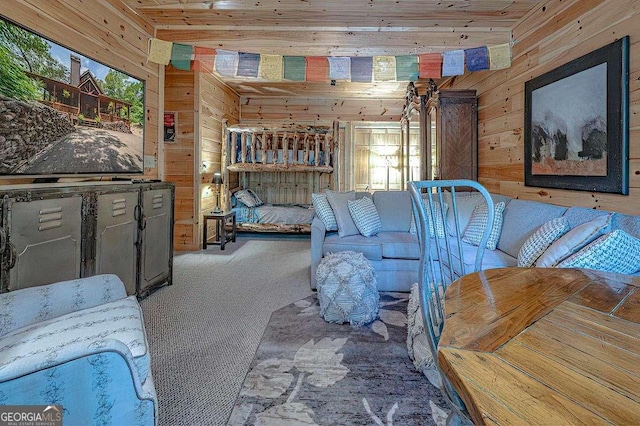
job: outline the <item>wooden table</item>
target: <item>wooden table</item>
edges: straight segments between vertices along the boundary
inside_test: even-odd
[[[208,244],[220,245],[222,251],[224,249],[226,243],[230,241],[235,242],[236,240],[237,227],[236,220],[236,211],[227,211],[225,212],[216,213],[212,212],[204,215],[203,225],[203,249],[207,248]],[[214,242],[208,243],[207,226],[208,220],[216,220],[216,238]],[[230,236],[226,233],[226,223],[231,219],[232,229]]]
[[[438,351],[439,365],[459,393],[476,424],[503,424],[553,425],[586,423],[640,425],[640,290],[640,279],[629,276],[574,269],[504,268],[470,274],[454,282],[446,291],[445,308],[446,320]]]

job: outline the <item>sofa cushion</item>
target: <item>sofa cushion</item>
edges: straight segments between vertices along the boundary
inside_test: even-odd
[[[518,267],[531,267],[535,262],[551,244],[563,235],[569,230],[568,220],[564,217],[559,217],[548,221],[535,231],[525,242],[522,246],[518,254]]]
[[[16,330],[4,336],[0,341],[0,351],[3,355],[0,361],[0,370],[13,362],[44,353],[55,353],[57,349],[73,344],[84,342],[88,345],[96,341],[101,341],[105,339],[113,339],[123,342],[129,349],[134,359],[140,381],[144,383],[150,370],[150,360],[144,327],[142,313],[134,295],[123,299],[74,312],[24,327]]]
[[[481,203],[475,207],[471,218],[467,227],[464,231],[463,237],[463,241],[476,246],[480,244],[484,233],[488,225],[488,219],[489,210],[486,203]],[[495,250],[502,230],[503,220],[503,211],[505,207],[505,202],[499,202],[494,205],[494,216],[493,225],[486,244],[486,248],[490,250]]]
[[[411,218],[411,199],[408,191],[378,191],[373,193],[373,200],[380,218],[381,226],[381,231],[402,231],[406,232],[409,230]]]
[[[324,224],[327,231],[338,231],[338,226],[334,212],[329,203],[325,194],[320,194],[312,193],[312,201],[315,213],[320,219]]]
[[[507,267],[515,267],[517,264],[517,259],[504,252],[497,250],[484,250],[483,258],[481,270],[496,268]],[[478,246],[462,242],[462,251],[465,265],[466,273],[470,273],[474,271],[474,267]],[[460,259],[458,252],[458,246],[454,237],[450,239],[451,256],[453,260],[455,272],[460,275],[463,272],[459,269]],[[442,259],[445,265],[449,264],[448,258],[445,247],[441,247]]]
[[[611,215],[607,214],[606,216],[601,215],[590,221],[577,226],[568,232],[552,244],[538,259],[534,265],[538,267],[555,267],[562,261],[603,234],[609,232],[611,224]]]
[[[323,246],[323,256],[329,253],[344,251],[353,251],[363,253],[366,258],[370,260],[382,260],[382,243],[378,236],[367,238],[359,234],[343,237],[341,237],[337,234],[333,233],[326,236]]]
[[[329,202],[335,215],[338,226],[338,234],[340,237],[344,237],[352,235],[358,235],[359,231],[354,222],[349,211],[347,201],[355,201],[356,195],[354,191],[344,192],[338,192],[327,190],[326,195]]]
[[[417,237],[416,235],[406,232],[381,232],[377,235],[382,245],[382,255],[384,258],[401,259],[420,259],[420,248]]]
[[[598,217],[612,214],[611,212],[582,207],[571,207],[563,214],[569,222],[571,228],[574,228],[579,225],[590,221]]]
[[[540,202],[524,200],[512,199],[506,206],[503,214],[504,220],[504,226],[497,247],[500,250],[505,252],[514,257],[517,257],[520,249],[526,240],[542,225],[552,219],[562,216],[567,211],[566,207],[557,206]]]
[[[615,213],[612,217],[612,229],[615,230],[620,229],[633,236],[636,238],[640,238],[640,216],[635,216],[627,215],[619,213]]]
[[[598,238],[568,258],[559,263],[557,267],[564,268],[583,268],[628,274],[632,274],[640,271],[640,241],[632,236],[621,230],[616,230]]]
[[[352,218],[361,235],[368,237],[378,234],[381,228],[380,219],[376,207],[371,199],[366,197],[353,201],[347,201],[348,208]]]

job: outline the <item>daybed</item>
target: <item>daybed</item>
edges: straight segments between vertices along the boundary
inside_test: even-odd
[[[372,198],[381,222],[381,230],[377,235],[367,238],[358,233],[341,237],[338,232],[328,232],[323,221],[317,216],[313,219],[311,235],[311,288],[316,289],[315,273],[322,258],[326,253],[349,250],[363,253],[373,266],[376,272],[379,291],[410,291],[412,284],[417,282],[417,272],[419,255],[419,248],[416,236],[410,232],[412,218],[409,192],[401,191],[382,191],[372,193],[357,193],[356,198],[368,196]],[[600,216],[610,214],[605,231],[622,230],[636,238],[640,238],[640,217],[578,207],[564,207],[540,202],[514,199],[501,195],[492,195],[495,204],[505,202],[502,230],[495,250],[485,250],[482,268],[487,269],[501,267],[513,267],[518,265],[518,254],[525,241],[540,227],[552,219],[562,217],[567,219],[569,230]],[[461,229],[465,228],[479,199],[477,195],[466,193],[458,193],[457,203],[461,219]],[[463,251],[469,254],[469,259],[475,256],[476,246],[464,243]],[[556,266],[554,259],[547,256],[543,263],[535,266]],[[447,222],[452,220],[450,208],[447,214]],[[469,263],[465,253],[465,263]]]
[[[150,367],[150,359],[141,309],[134,295],[127,298],[123,282],[116,275],[98,275],[94,276],[0,294],[0,401],[0,405],[62,405],[64,424],[75,425],[102,424],[153,425],[157,423],[157,399]]]

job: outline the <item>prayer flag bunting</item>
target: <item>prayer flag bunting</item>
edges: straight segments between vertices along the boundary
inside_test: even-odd
[[[476,71],[485,70],[489,69],[489,61],[488,50],[486,46],[481,47],[465,49],[465,60],[468,71]]]
[[[418,59],[416,55],[403,55],[395,57],[396,67],[396,81],[417,81],[419,72],[418,63]]]
[[[442,78],[442,53],[431,53],[429,54],[422,54],[418,55],[419,59],[419,78]]]
[[[237,73],[238,76],[251,77],[257,77],[260,63],[260,54],[248,53],[240,52],[239,57]]]
[[[151,38],[149,42],[149,49],[148,56],[147,60],[159,64],[168,65],[171,59],[172,49],[172,42],[163,41],[155,38]]]
[[[321,57],[306,57],[306,81],[323,82],[327,82],[329,79],[329,65],[327,57],[319,56]]]
[[[182,70],[191,70],[191,61],[193,52],[193,48],[191,45],[187,45],[175,43],[173,43],[171,58],[171,64],[174,68]]]
[[[375,81],[390,81],[395,80],[396,76],[396,63],[395,56],[373,56],[373,76]]]
[[[283,80],[283,57],[280,55],[274,55],[260,54],[260,77],[266,80],[279,81]]]
[[[464,74],[464,50],[455,50],[453,51],[447,51],[443,52],[443,65],[442,76],[451,76],[460,75]]]
[[[351,58],[347,57],[328,57],[330,72],[330,79],[335,80],[350,80],[351,76]]]
[[[237,68],[239,59],[239,55],[238,52],[229,51],[227,50],[217,49],[217,52],[215,64],[216,71],[222,76],[235,77],[237,72]]]
[[[351,64],[351,82],[363,82],[368,83],[372,82],[373,68],[373,57],[353,57],[350,62]]]
[[[283,56],[284,72],[284,78],[288,80],[295,81],[304,81],[306,73],[305,67],[306,63],[304,56]]]
[[[192,64],[192,70],[197,71],[212,73],[214,69],[215,65],[215,57],[216,53],[215,49],[194,46],[194,60]]]
[[[495,70],[507,68],[511,66],[511,47],[509,43],[493,46],[488,47],[490,67],[491,70]]]

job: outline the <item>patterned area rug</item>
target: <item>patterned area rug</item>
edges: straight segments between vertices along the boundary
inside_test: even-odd
[[[228,425],[394,425],[444,425],[447,417],[446,404],[440,391],[429,383],[427,379],[415,370],[406,350],[406,314],[408,293],[381,293],[379,319],[366,326],[354,327],[327,323],[319,315],[320,308],[315,295],[289,305],[273,313],[237,399]]]

